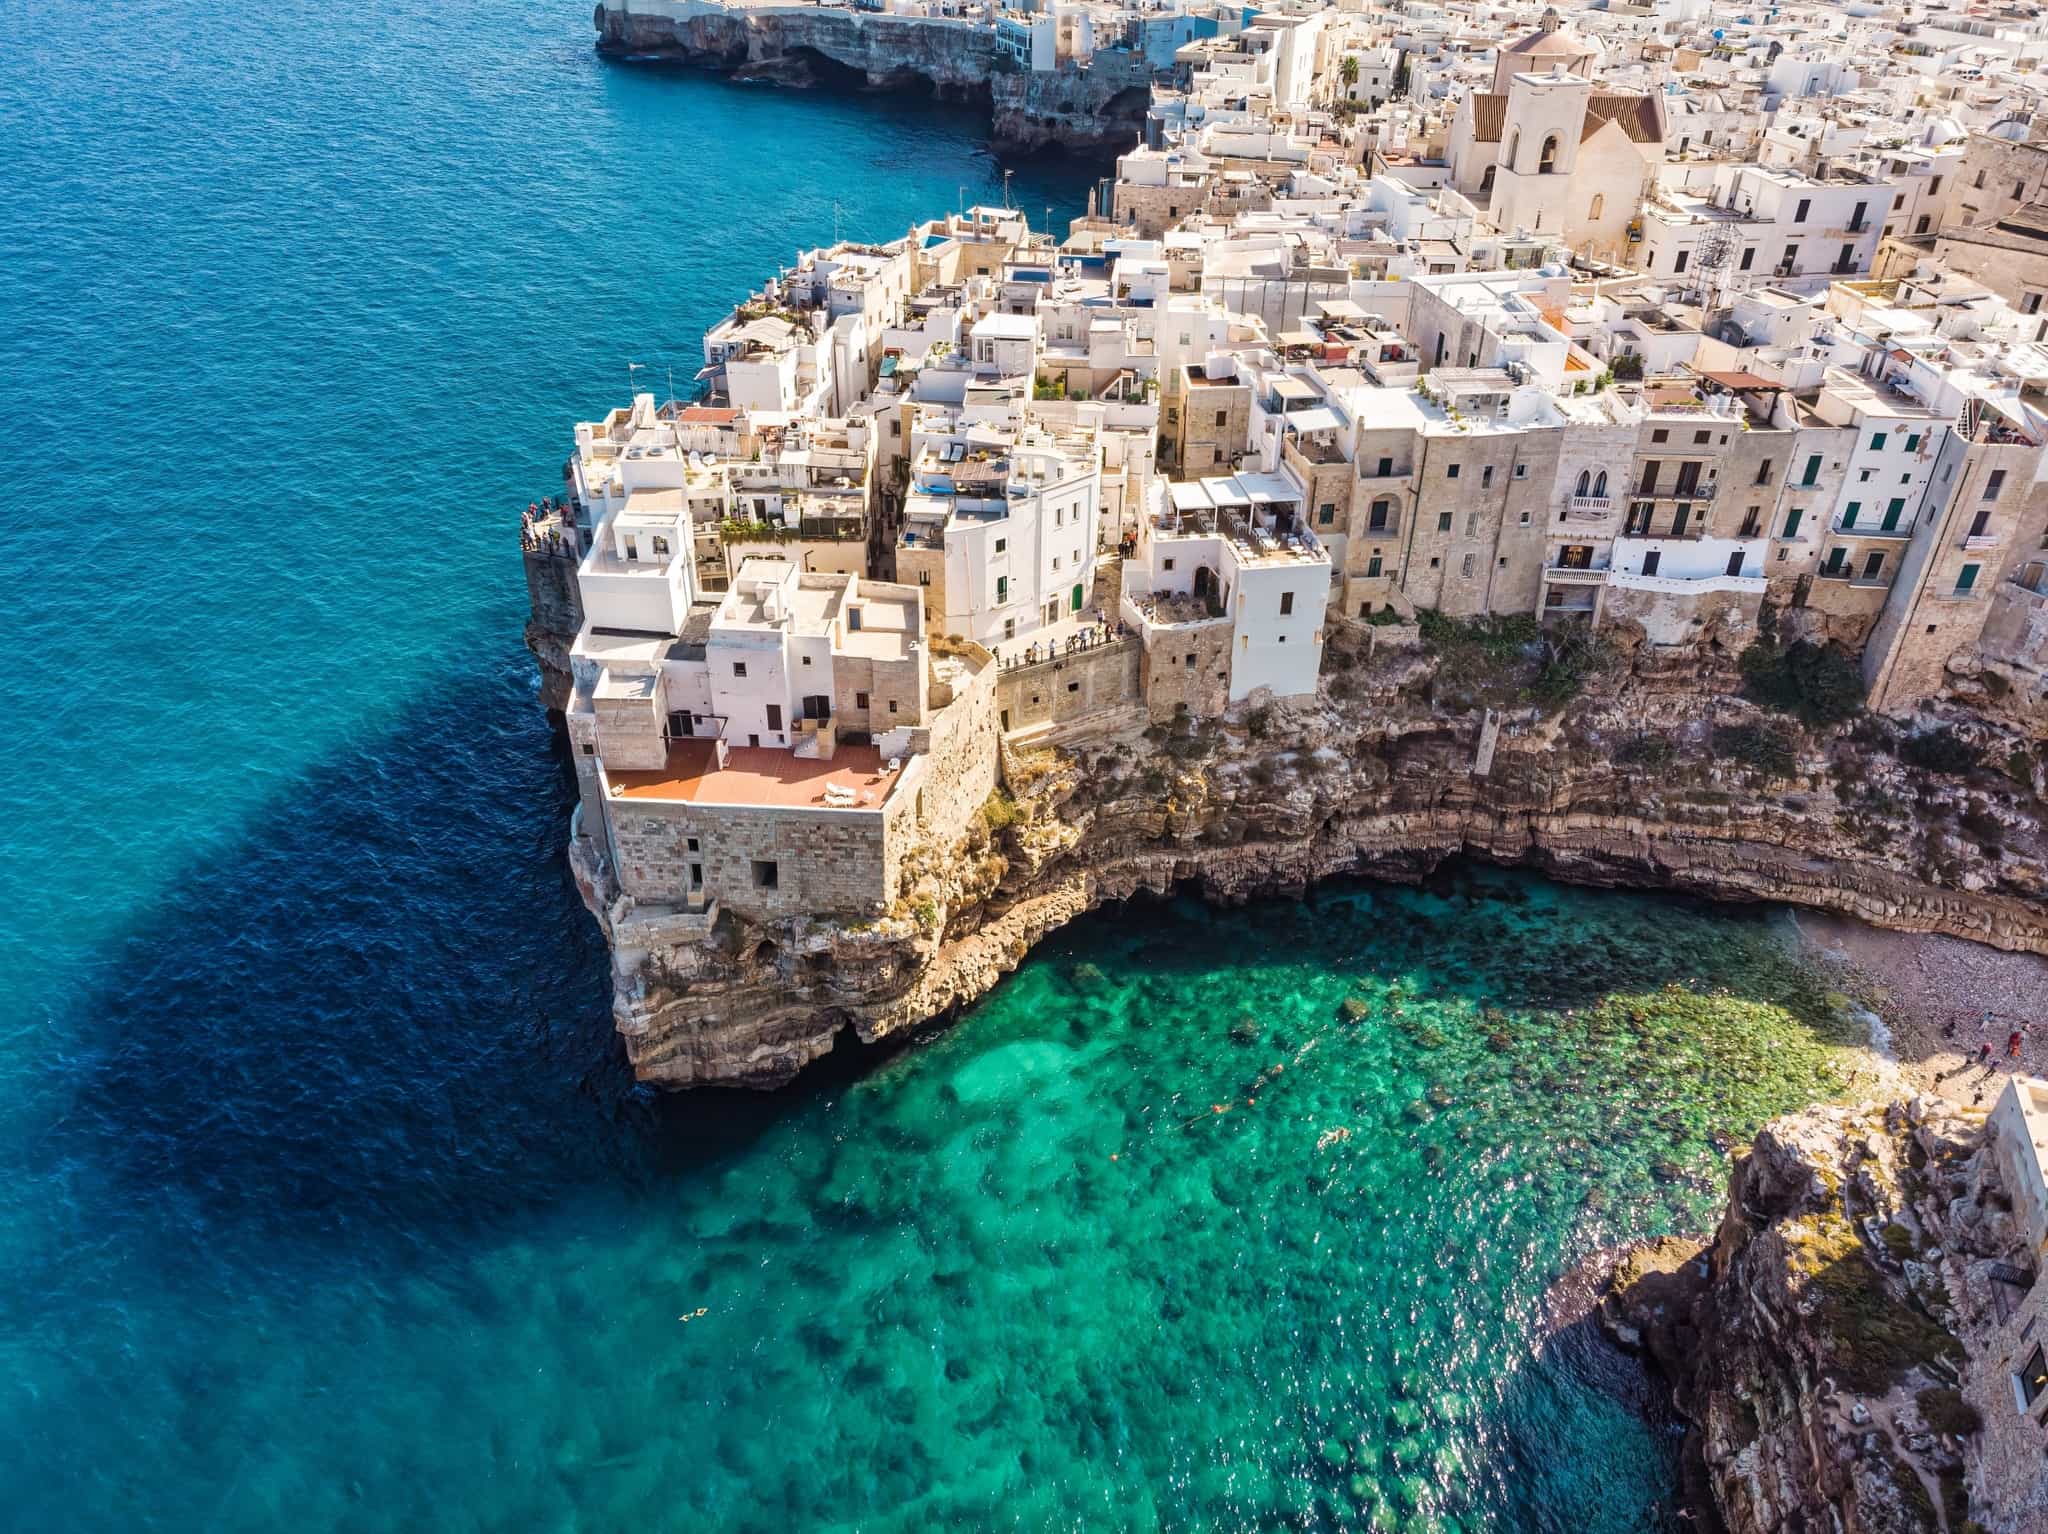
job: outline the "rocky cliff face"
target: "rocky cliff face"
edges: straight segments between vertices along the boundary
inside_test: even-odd
[[[2011,949],[2048,952],[2048,909],[2033,786],[1990,768],[1941,775],[1900,763],[1880,732],[1800,734],[1728,696],[1739,683],[1726,669],[1682,675],[1630,673],[1562,714],[1507,712],[1488,772],[1474,772],[1483,714],[1446,688],[1443,659],[1410,644],[1371,655],[1339,635],[1320,697],[1297,704],[1252,706],[1222,721],[1133,722],[1076,746],[1009,755],[1004,789],[956,844],[916,850],[896,910],[874,921],[793,920],[760,926],[725,913],[711,930],[643,913],[618,920],[602,855],[579,843],[579,875],[613,938],[618,1022],[639,1075],[666,1084],[782,1084],[849,1027],[869,1042],[915,1027],[983,994],[1047,933],[1102,903],[1187,887],[1218,901],[1296,892],[1337,873],[1413,882],[1456,856],[1530,866],[1577,883],[1690,891],[1719,899],[1790,901],[1906,930],[1950,933]]]
[[[1661,1243],[1628,1255],[1604,1311],[1624,1343],[1644,1348],[1668,1376],[1688,1426],[1685,1473],[1695,1509],[1737,1534],[1806,1530],[1848,1534],[1925,1534],[2037,1530],[2048,1513],[2048,1470],[2030,1472],[2031,1486],[1976,1474],[1988,1414],[2012,1414],[1988,1344],[2009,1305],[1991,1292],[2025,1255],[1980,1117],[1918,1102],[1813,1109],[1767,1126],[1732,1171],[1726,1216],[1710,1241]]]
[[[1017,152],[1059,148],[1107,152],[1126,147],[1136,139],[1150,101],[1149,80],[1094,67],[1039,74],[1015,71],[997,53],[988,27],[949,19],[856,12],[838,7],[787,7],[753,11],[679,3],[664,9],[630,13],[600,4],[593,13],[601,51],[621,56],[672,59],[724,70],[742,79],[793,85],[833,83],[875,90],[913,89],[956,101],[988,104],[996,146]]]

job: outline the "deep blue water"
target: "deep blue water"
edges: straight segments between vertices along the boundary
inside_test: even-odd
[[[569,796],[522,648],[517,509],[556,486],[571,424],[624,398],[628,361],[693,373],[702,327],[798,248],[843,231],[878,238],[1002,184],[976,116],[915,103],[767,92],[596,60],[585,7],[477,0],[79,5],[0,0],[0,441],[11,451],[0,934],[0,1507],[17,1530],[1072,1525],[1394,1519],[1432,1529],[1641,1528],[1667,1466],[1639,1424],[1530,1348],[1531,1296],[1587,1240],[1667,1226],[1707,1206],[1708,1130],[1754,1119],[1806,1079],[1757,1088],[1752,1048],[1793,1024],[1735,1016],[1698,1059],[1644,1061],[1557,1010],[1627,984],[1718,978],[1775,1002],[1795,997],[1760,922],[1511,882],[1471,900],[1355,895],[1280,921],[1162,909],[1081,931],[933,1049],[827,1067],[782,1097],[656,1099],[632,1086],[609,1032],[606,957],[561,865]],[[1139,1141],[1185,1097],[1198,1111],[1313,1037],[1294,1114],[1267,1135],[1168,1140],[1145,1193],[1103,1181],[1107,1145]],[[1323,1035],[1338,991],[1403,984],[1442,1026]],[[1019,165],[1017,201],[1077,213],[1093,166]],[[1314,1146],[1345,1116],[1361,1170],[1265,1173]],[[1488,1091],[1446,1106],[1441,1048]],[[1651,1115],[1624,1132],[1586,1108],[1621,1100]],[[1477,1179],[1403,1206],[1451,1161]],[[1597,927],[1604,958],[1544,945]],[[1666,1157],[1694,1174],[1682,1189],[1647,1176]],[[1229,1032],[1240,1009],[1288,1035]]]

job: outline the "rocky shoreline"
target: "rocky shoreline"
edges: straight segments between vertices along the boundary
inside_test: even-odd
[[[920,94],[989,110],[993,148],[1006,153],[1065,151],[1109,155],[1137,142],[1151,98],[1150,77],[1104,67],[1039,72],[1019,71],[997,52],[992,28],[949,19],[862,12],[841,6],[750,7],[694,0],[630,9],[599,2],[593,14],[599,52],[622,60],[677,63],[720,71],[737,81],[802,88],[822,86]]]
[[[984,994],[1049,933],[1102,904],[1187,889],[1219,902],[1295,894],[1339,874],[1413,883],[1459,857],[1530,868],[1568,882],[1794,905],[1900,932],[1940,934],[2019,953],[2048,954],[2048,863],[2042,858],[2036,789],[1988,768],[1959,776],[1925,773],[1848,729],[1798,734],[1793,764],[1760,767],[1725,753],[1730,734],[1764,727],[1732,677],[1621,676],[1559,715],[1524,709],[1495,719],[1500,735],[1486,772],[1474,771],[1486,712],[1449,706],[1434,694],[1437,662],[1426,645],[1398,640],[1375,647],[1351,639],[1314,700],[1236,710],[1227,719],[1097,732],[1081,745],[1003,752],[1003,789],[957,845],[918,848],[898,908],[877,919],[749,922],[726,913],[710,932],[675,914],[621,910],[600,853],[579,842],[577,877],[613,943],[616,1020],[641,1079],[669,1085],[781,1086],[848,1030],[869,1043],[949,1014]],[[1961,826],[2003,826],[1995,857]]]
[[[1711,1237],[1648,1242],[1598,1259],[1599,1317],[1619,1344],[1651,1362],[1685,1425],[1681,1490],[1695,1528],[1738,1534],[1808,1528],[1854,1534],[2024,1534],[2048,1520],[2048,1472],[2001,1458],[1997,1474],[1985,1475],[1984,1457],[2005,1452],[1994,1433],[2011,1415],[2001,1343],[2035,1276],[1980,1114],[1917,1098],[1810,1109],[1770,1124],[1731,1169],[1726,1215]]]

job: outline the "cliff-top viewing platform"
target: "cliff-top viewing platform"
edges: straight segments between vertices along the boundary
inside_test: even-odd
[[[830,760],[801,757],[788,750],[740,747],[726,749],[726,765],[717,767],[711,740],[680,740],[669,745],[667,767],[658,771],[618,771],[607,774],[615,798],[794,808],[880,809],[898,780],[898,774],[885,772],[880,751],[872,746],[840,745]],[[831,802],[851,794],[852,802]]]

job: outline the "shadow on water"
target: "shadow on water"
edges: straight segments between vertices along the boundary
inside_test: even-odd
[[[74,1096],[39,1148],[49,1165],[108,1183],[93,1200],[118,1220],[234,1228],[265,1241],[365,1240],[387,1231],[429,1245],[543,1209],[583,1186],[641,1195],[741,1151],[766,1130],[886,1063],[899,1052],[843,1047],[780,1094],[661,1094],[635,1084],[610,1026],[608,960],[599,930],[581,906],[563,857],[573,780],[516,664],[423,698],[383,736],[310,770],[280,793],[239,843],[198,863],[103,954],[98,987],[78,997],[58,1035],[79,1046]],[[1168,919],[1090,923],[1047,949],[1053,963],[1124,949],[1152,983],[1217,964],[1249,921],[1267,953],[1314,954],[1339,969],[1368,938],[1476,971],[1488,963],[1460,932],[1458,903],[1523,900],[1534,878],[1488,869],[1457,869],[1428,902],[1375,900],[1372,885],[1352,880],[1238,912],[1176,897]],[[1681,939],[1668,946],[1557,945],[1532,1000],[1551,1006],[1686,976],[1694,960]]]
[[[274,799],[240,843],[196,865],[103,954],[97,988],[77,998],[60,1036],[82,1042],[73,1101],[38,1147],[50,1164],[105,1183],[90,1218],[235,1227],[257,1251],[268,1241],[374,1240],[383,1231],[431,1244],[534,1210],[593,1183],[643,1192],[728,1154],[870,1064],[852,1051],[787,1094],[698,1093],[671,1098],[635,1084],[610,1025],[608,960],[600,932],[580,903],[563,856],[574,780],[523,680],[510,669],[451,685],[416,706],[386,735],[309,771]]]

